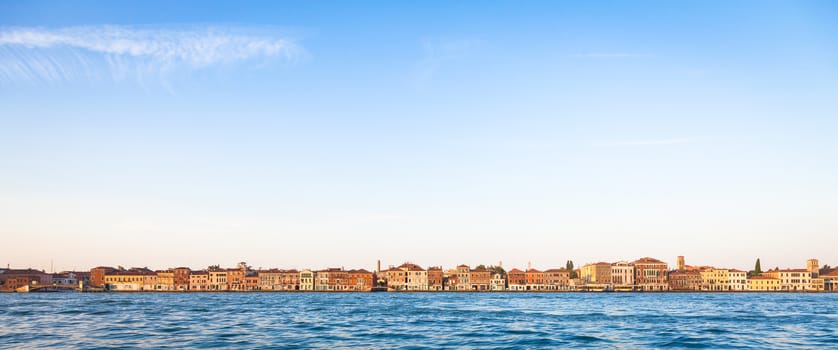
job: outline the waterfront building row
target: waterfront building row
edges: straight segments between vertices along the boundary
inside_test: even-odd
[[[205,270],[192,271],[187,268],[179,268],[160,271],[153,271],[146,268],[116,269],[109,267],[98,267],[91,270],[91,285],[105,288],[112,291],[314,291],[370,291],[373,286],[373,273],[366,270],[345,270],[341,268],[332,268],[314,271],[306,269],[301,271],[272,269],[266,270],[251,270],[243,263],[235,268],[212,268]]]
[[[84,284],[112,291],[310,291],[332,292],[370,291],[376,288],[391,291],[663,291],[838,291],[838,269],[819,268],[817,259],[809,259],[806,269],[776,269],[754,274],[739,270],[706,266],[688,266],[683,263],[683,257],[678,257],[678,266],[671,271],[666,263],[649,256],[634,261],[604,262],[589,263],[575,270],[556,268],[541,270],[530,267],[523,270],[515,268],[507,271],[499,267],[471,267],[463,264],[447,271],[439,266],[424,268],[411,262],[383,269],[379,266],[374,272],[361,269],[330,268],[319,270],[274,269],[254,270],[242,262],[233,268],[210,267],[203,270],[194,270],[184,267],[153,271],[147,268],[97,267],[87,272],[68,272],[53,274],[31,269],[22,270],[0,269],[0,290],[13,291],[25,286],[40,284],[78,285]]]
[[[775,269],[749,275],[748,272],[735,269],[719,268],[708,266],[701,266],[697,267],[681,265],[669,273],[670,290],[679,291],[818,291],[838,291],[838,269],[828,268],[821,268],[817,259],[808,259],[806,269]]]

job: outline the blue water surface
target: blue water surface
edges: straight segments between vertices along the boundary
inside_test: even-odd
[[[31,293],[27,294],[0,294],[0,347],[5,348],[346,348],[581,348],[753,348],[838,348],[838,294],[750,294],[670,293],[652,294],[630,293],[241,293]]]

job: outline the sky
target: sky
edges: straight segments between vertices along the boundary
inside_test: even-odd
[[[759,257],[763,267],[804,267],[807,258],[838,266],[838,26],[838,4],[832,1],[751,1],[419,2],[0,1],[0,242],[0,264],[53,270],[86,269],[95,266],[202,267],[246,262],[253,267],[306,268],[372,268],[410,261],[421,265],[494,264],[542,268],[654,257],[672,264],[683,254],[688,264],[750,269]]]

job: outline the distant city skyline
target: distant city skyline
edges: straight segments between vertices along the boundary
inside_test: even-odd
[[[250,3],[134,1],[29,1],[0,3],[0,233],[2,266],[65,270],[105,264],[154,267],[228,265],[243,260],[254,266],[325,267],[345,265],[368,268],[378,260],[397,266],[406,260],[422,265],[489,264],[551,266],[655,257],[673,266],[681,254],[692,264],[747,269],[760,257],[764,267],[795,266],[812,257],[838,265],[838,117],[838,4],[830,1],[764,2],[760,1],[524,3]]]

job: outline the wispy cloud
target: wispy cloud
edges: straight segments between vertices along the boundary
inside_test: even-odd
[[[160,74],[181,69],[200,69],[260,59],[289,59],[299,55],[302,51],[293,40],[263,28],[225,27],[218,26],[188,27],[137,27],[104,25],[72,27],[55,29],[35,27],[0,28],[0,83],[39,82],[49,83],[62,81],[86,79],[111,79],[118,80],[132,78],[142,79],[149,74]]]
[[[654,56],[649,54],[627,53],[623,53],[615,52],[611,53],[605,52],[599,53],[582,53],[570,55],[570,57],[579,58],[605,59],[630,58],[647,58]]]
[[[667,139],[645,140],[639,140],[618,142],[608,143],[600,143],[594,145],[596,146],[604,147],[627,146],[646,146],[661,145],[682,144],[689,143],[691,140],[684,138],[676,138],[674,139]]]
[[[421,84],[426,82],[432,78],[440,69],[445,63],[461,59],[470,55],[475,48],[482,44],[481,40],[469,39],[442,39],[438,40],[423,40],[421,43],[424,55],[418,65],[416,72],[416,81]]]

